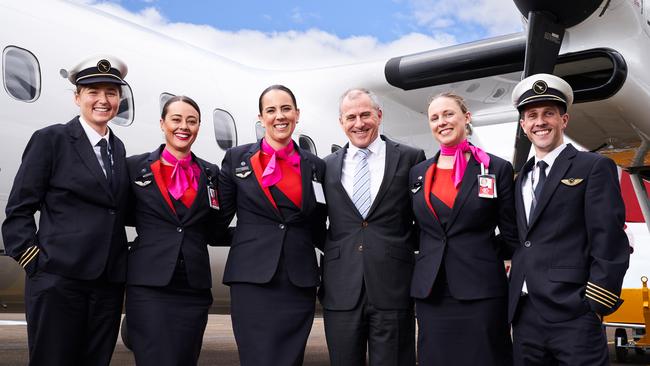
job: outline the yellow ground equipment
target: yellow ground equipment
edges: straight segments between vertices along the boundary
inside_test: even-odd
[[[627,358],[628,350],[632,349],[638,354],[642,354],[650,350],[650,335],[646,332],[650,327],[650,304],[648,286],[648,277],[641,276],[642,288],[638,289],[622,289],[621,298],[625,301],[618,310],[604,319],[604,326],[615,328],[615,344],[616,360],[619,362],[625,362]],[[628,340],[628,336],[627,329],[630,329],[632,334],[632,340]]]

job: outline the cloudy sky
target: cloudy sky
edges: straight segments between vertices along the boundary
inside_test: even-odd
[[[355,1],[241,0],[237,1],[121,0],[98,1],[92,0],[75,0],[101,10],[213,51],[226,57],[247,65],[278,69],[307,68],[361,62],[423,51],[443,46],[521,31],[521,18],[512,1],[502,0],[399,0]]]

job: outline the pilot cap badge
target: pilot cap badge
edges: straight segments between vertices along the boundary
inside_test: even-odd
[[[520,81],[513,90],[512,95],[512,103],[518,110],[522,111],[524,106],[535,103],[546,101],[556,102],[563,105],[567,109],[573,102],[574,97],[572,88],[566,81],[561,78],[551,74],[540,73],[532,75]]]

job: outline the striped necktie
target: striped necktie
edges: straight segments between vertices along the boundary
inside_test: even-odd
[[[371,206],[370,185],[370,173],[367,158],[370,153],[369,149],[359,149],[355,156],[357,164],[355,168],[353,186],[353,201],[361,216],[365,219]]]

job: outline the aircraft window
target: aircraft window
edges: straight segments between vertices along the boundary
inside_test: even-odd
[[[232,147],[237,145],[237,134],[235,120],[229,112],[221,109],[215,109],[213,114],[214,122],[214,128],[215,136],[218,146],[224,151]]]
[[[33,102],[40,96],[41,86],[41,77],[40,66],[36,57],[30,52],[24,49],[12,46],[7,46],[3,52],[3,82],[5,90],[15,99],[26,102]]]
[[[331,153],[334,153],[342,148],[342,147],[336,144],[332,144],[331,147]]]
[[[122,93],[120,102],[118,112],[116,116],[111,122],[117,125],[126,127],[132,124],[134,120],[135,111],[134,105],[133,94],[130,85],[127,84],[122,86]]]
[[[315,143],[314,142],[309,136],[300,134],[298,141],[299,146],[303,149],[307,150],[312,153],[316,155],[317,154],[316,149]]]
[[[162,110],[165,103],[170,99],[176,95],[173,94],[165,92],[164,92],[162,93],[161,93],[159,98],[160,104],[160,114],[162,114]]]
[[[255,130],[256,140],[258,140],[264,137],[265,133],[265,129],[262,125],[261,121],[257,121],[255,125]]]

